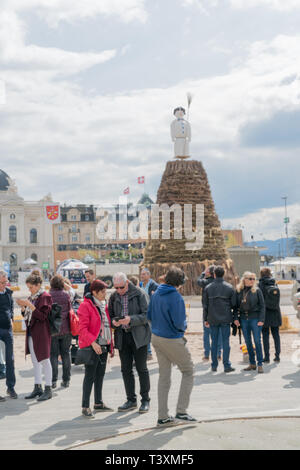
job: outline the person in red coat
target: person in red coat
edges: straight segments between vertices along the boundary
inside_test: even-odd
[[[82,414],[88,418],[95,418],[90,408],[90,397],[92,388],[94,384],[94,412],[114,411],[102,402],[102,391],[104,375],[105,375],[108,353],[113,357],[114,353],[114,348],[112,331],[110,318],[105,300],[107,285],[100,280],[94,280],[91,285],[91,292],[86,295],[78,310],[79,322],[79,348],[83,348],[91,346],[94,352],[92,365],[85,365],[85,375],[83,383],[82,410]]]
[[[24,398],[29,399],[38,397],[38,401],[43,401],[52,398],[51,386],[52,384],[52,369],[50,360],[51,340],[51,336],[49,320],[49,316],[52,305],[52,299],[50,295],[42,289],[42,278],[36,274],[31,274],[26,280],[27,286],[31,294],[28,300],[18,300],[17,303],[21,306],[26,325],[25,356],[30,353],[34,369],[35,384],[33,392]],[[42,384],[42,372],[44,373],[45,379],[45,390],[43,393]]]

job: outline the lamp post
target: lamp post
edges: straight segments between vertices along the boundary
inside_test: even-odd
[[[288,235],[288,230],[289,218],[287,212],[287,196],[285,196],[281,198],[284,200],[285,204],[285,216],[284,220],[286,236],[286,255],[288,258],[289,254],[289,250]]]

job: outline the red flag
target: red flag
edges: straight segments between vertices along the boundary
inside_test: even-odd
[[[145,177],[143,176],[139,177],[138,178],[138,184],[144,184],[145,182]]]
[[[124,189],[123,194],[129,194],[130,192],[130,191],[129,187],[128,187]]]

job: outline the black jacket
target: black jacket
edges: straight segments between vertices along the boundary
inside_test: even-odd
[[[223,278],[217,278],[204,289],[202,301],[203,303],[203,320],[213,326],[219,325],[230,324],[236,319],[236,292],[231,284],[225,282]]]
[[[215,278],[214,277],[202,278],[199,277],[197,281],[198,285],[202,288],[202,306],[203,304],[203,293],[205,288],[213,282],[214,282]]]
[[[279,305],[278,309],[270,309],[266,307],[265,310],[265,320],[264,327],[278,327],[282,325],[282,319],[280,307]],[[259,287],[261,290],[265,299],[266,296],[266,289],[271,286],[275,286],[276,282],[274,278],[266,277],[262,277],[259,281]]]
[[[13,320],[14,313],[14,309],[13,296],[12,298],[13,291],[8,288],[7,287],[4,294],[0,294],[1,295],[0,316],[0,328],[3,329],[9,329],[12,327],[11,320]]]
[[[237,305],[238,309],[241,319],[249,318],[250,319],[258,319],[258,321],[264,323],[265,319],[265,305],[263,295],[261,290],[258,287],[254,294],[250,289],[247,297],[249,308],[247,309],[247,313],[241,309],[242,300],[243,298],[244,290],[238,293],[237,294]]]
[[[85,284],[83,296],[85,297],[89,292],[90,294],[90,289],[91,283],[87,282],[89,283]]]
[[[151,332],[149,323],[147,317],[148,302],[147,301],[146,294],[139,288],[130,283],[128,284],[128,314],[131,318],[130,327],[131,332],[137,349],[150,343],[151,339]],[[122,308],[121,297],[116,290],[109,299],[108,308],[111,320],[113,321],[115,317],[119,317],[122,316]],[[121,350],[122,348],[122,344],[123,332],[121,326],[115,329],[115,348]]]

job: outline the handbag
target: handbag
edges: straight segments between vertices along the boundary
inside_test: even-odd
[[[72,308],[69,313],[70,327],[71,332],[72,336],[78,336],[79,334],[79,318],[78,316]]]
[[[87,347],[80,349],[80,347],[77,351],[75,361],[75,365],[80,365],[82,364],[87,365],[91,365],[93,364],[95,359],[95,355],[96,355],[91,345]]]

